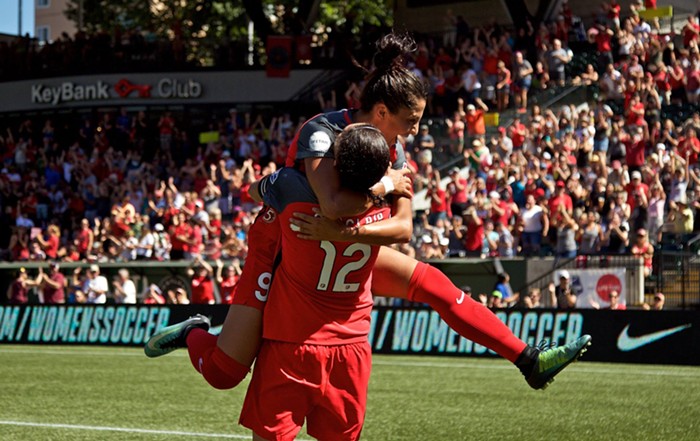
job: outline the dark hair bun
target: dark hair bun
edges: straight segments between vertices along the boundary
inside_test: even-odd
[[[403,66],[406,62],[406,56],[416,51],[416,43],[410,35],[406,34],[399,34],[389,33],[376,42],[377,50],[373,60],[376,68],[380,70],[388,69],[396,64]]]

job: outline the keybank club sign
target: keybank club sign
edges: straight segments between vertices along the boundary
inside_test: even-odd
[[[79,83],[71,81],[65,81],[57,84],[41,83],[31,84],[31,102],[35,104],[55,106],[61,104],[88,101],[107,101],[117,99],[196,99],[201,97],[203,93],[203,87],[201,83],[193,79],[162,78],[152,83],[140,83],[124,77],[113,83],[101,80],[84,83]]]

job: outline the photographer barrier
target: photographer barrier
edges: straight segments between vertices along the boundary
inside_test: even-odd
[[[593,344],[585,358],[589,361],[665,364],[700,365],[700,313],[687,311],[522,310],[500,310],[495,313],[519,337],[533,346],[543,339],[562,345],[585,334],[593,335]],[[219,331],[228,310],[226,305],[130,306],[103,305],[17,306],[0,306],[0,343],[29,344],[64,344],[142,346],[152,334],[163,327],[183,320],[196,313],[204,314],[212,318],[213,334]],[[485,348],[461,337],[447,326],[433,310],[425,308],[403,308],[375,307],[372,313],[372,326],[369,338],[374,353],[397,354],[496,357]]]

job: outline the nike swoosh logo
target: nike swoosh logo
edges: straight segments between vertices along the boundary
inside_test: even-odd
[[[463,303],[465,297],[465,293],[463,291],[460,298],[456,298],[456,303],[460,305]]]
[[[155,346],[152,338],[150,338],[147,342],[146,344],[147,348],[153,351],[157,351],[158,350]]]
[[[621,332],[617,341],[617,346],[619,350],[625,352],[634,350],[684,330],[691,327],[691,324],[687,324],[668,329],[655,332],[640,336],[631,337],[628,333],[629,323]]]

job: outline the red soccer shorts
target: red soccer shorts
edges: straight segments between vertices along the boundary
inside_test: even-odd
[[[308,434],[316,439],[335,440],[357,440],[360,436],[365,416],[367,392],[371,369],[371,349],[367,341],[335,346],[308,345],[264,340],[256,361],[251,381],[245,399],[239,423],[265,439],[282,441],[293,440],[306,420]]]
[[[268,291],[271,285],[274,262],[279,250],[281,235],[279,222],[276,211],[272,207],[264,206],[249,229],[248,236],[249,249],[241,275],[232,302],[234,304],[254,307],[262,311],[267,300]]]

